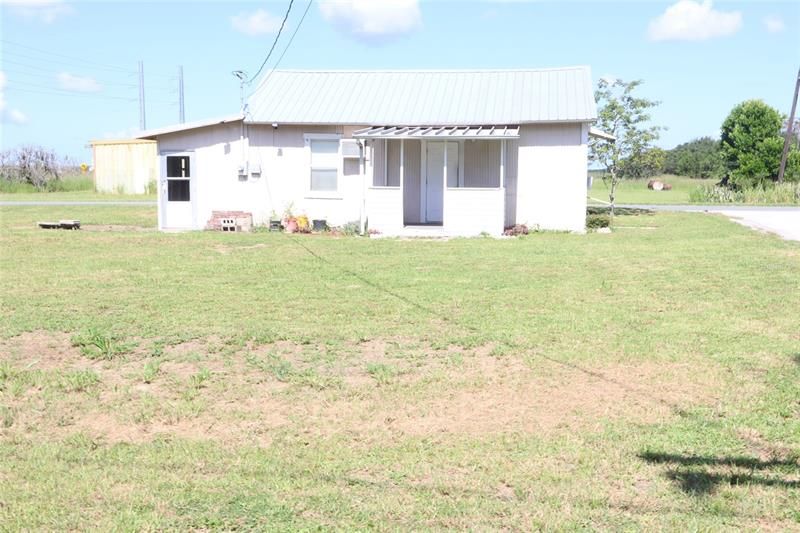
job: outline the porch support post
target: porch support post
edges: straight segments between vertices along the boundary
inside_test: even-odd
[[[445,213],[447,201],[446,197],[448,193],[447,189],[448,181],[448,177],[447,173],[448,169],[448,143],[446,139],[444,142],[444,150],[443,181],[444,179],[442,194],[442,225],[445,226]]]
[[[444,184],[444,188],[446,191],[447,186],[447,182],[448,160],[448,143],[446,140],[444,143],[444,164],[443,168]]]
[[[405,139],[400,139],[400,157],[399,178],[401,207],[400,216],[401,218],[400,223],[401,228],[404,222],[404,193],[403,195],[404,187],[404,143]]]
[[[384,138],[383,143],[383,185],[388,187],[388,139]]]
[[[502,138],[501,142],[500,173],[500,189],[504,188],[505,184],[505,170],[506,148],[506,140]]]
[[[366,210],[367,200],[366,200],[368,184],[368,178],[371,182],[374,171],[372,159],[373,160],[372,154],[370,151],[369,162],[370,173],[366,171],[367,166],[366,155],[370,144],[368,140],[364,139],[361,155],[362,183],[362,204],[360,221],[360,234],[364,236],[366,228],[366,220],[367,214]]]

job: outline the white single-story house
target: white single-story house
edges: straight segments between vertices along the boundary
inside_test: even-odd
[[[273,71],[264,76],[239,115],[141,132],[139,138],[157,140],[160,162],[159,229],[201,229],[213,226],[214,218],[236,212],[252,215],[254,224],[264,224],[288,210],[335,226],[357,221],[363,230],[388,235],[500,235],[506,227],[521,224],[542,229],[584,232],[587,189],[587,142],[597,115],[589,67],[527,70],[399,71]]]

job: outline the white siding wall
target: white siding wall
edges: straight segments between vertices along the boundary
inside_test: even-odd
[[[543,229],[563,230],[585,232],[587,156],[587,141],[588,127],[584,124],[555,124],[551,125],[528,125],[521,127],[520,132],[516,191],[516,222]]]
[[[476,236],[484,232],[497,237],[503,233],[504,212],[504,189],[482,189],[446,188],[444,195],[444,230],[448,235],[469,236]]]
[[[350,138],[354,128],[347,128],[331,126],[295,126],[283,125],[275,129],[268,125],[249,126],[250,148],[250,164],[261,164],[264,194],[261,198],[267,209],[267,216],[272,209],[280,216],[291,205],[294,214],[306,214],[310,219],[321,218],[326,219],[330,225],[339,225],[360,220],[364,179],[360,173],[353,174],[344,172],[344,163],[340,161],[338,181],[338,190],[335,194],[323,195],[310,191],[310,148],[305,144],[304,135],[318,133],[328,134],[335,133],[341,134],[342,138]]]
[[[310,152],[304,141],[304,133],[337,133],[348,139],[358,127],[326,126],[288,126],[250,125],[244,143],[240,142],[241,123],[230,123],[163,135],[158,138],[160,153],[186,151],[194,152],[193,187],[194,215],[193,228],[203,228],[214,210],[242,210],[252,212],[256,224],[266,223],[272,211],[281,216],[290,204],[295,214],[305,214],[312,218],[325,218],[333,226],[360,219],[364,180],[372,180],[358,173],[346,172],[340,167],[337,193],[328,198],[310,192]],[[587,126],[579,124],[523,125],[519,142],[509,141],[507,146],[505,190],[446,189],[444,203],[445,231],[461,235],[475,235],[483,231],[499,235],[504,224],[523,223],[545,229],[585,231],[587,152]],[[420,149],[418,141],[406,141],[404,173],[410,187],[367,190],[369,226],[389,234],[402,226],[404,219],[410,223],[418,221]],[[464,161],[471,161],[474,155],[490,177],[495,156],[488,147],[475,153],[464,149]],[[250,173],[243,180],[237,176],[237,166],[248,159],[250,169],[260,165],[261,176]],[[384,163],[376,149],[375,172]]]
[[[402,190],[398,187],[390,188],[371,188],[367,189],[367,222],[370,230],[377,230],[384,234],[390,235],[397,234],[403,229],[403,222]]]
[[[517,187],[517,170],[518,162],[519,144],[517,140],[507,140],[506,145],[505,174],[505,227],[513,226],[516,222],[516,217],[517,205],[516,201]]]
[[[362,204],[363,175],[344,171],[344,164],[340,163],[337,194],[323,196],[310,192],[310,151],[304,140],[304,134],[323,133],[338,133],[348,139],[356,128],[328,126],[279,126],[276,130],[268,125],[248,125],[244,144],[240,142],[241,123],[233,123],[163,135],[158,138],[160,153],[172,151],[193,151],[195,155],[193,174],[195,210],[194,228],[203,229],[213,210],[240,210],[252,212],[255,224],[266,224],[273,210],[280,217],[290,204],[294,214],[306,214],[310,219],[325,218],[331,226],[359,220]],[[260,165],[261,176],[250,173],[244,178],[239,178],[237,168],[244,161],[249,161],[249,171]]]
[[[261,189],[258,183],[240,182],[237,177],[237,165],[240,160],[242,145],[240,141],[241,123],[231,123],[164,135],[158,138],[158,148],[161,155],[171,152],[194,152],[193,166],[190,170],[193,183],[192,190],[193,213],[192,228],[203,229],[213,210],[241,210],[252,211],[261,207],[258,201],[261,196]]]

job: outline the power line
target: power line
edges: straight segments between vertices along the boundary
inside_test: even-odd
[[[11,87],[6,87],[5,91],[18,85],[22,85],[36,88],[41,89],[57,91],[63,91],[69,93],[78,92],[82,91],[76,91],[59,87],[55,87],[33,83],[26,81],[15,81]],[[98,90],[92,92],[93,94],[98,92],[103,89],[98,87]],[[95,96],[102,97],[106,95],[97,95]],[[89,91],[87,91],[88,96]]]
[[[7,64],[6,63],[24,67],[28,69],[52,73],[54,71],[55,67],[50,66],[46,67],[32,64],[27,62],[16,61],[7,59],[5,57],[1,60],[3,64]],[[120,75],[131,76],[136,73],[122,73],[121,71]],[[86,67],[79,67],[85,70],[86,72]]]
[[[299,30],[302,25],[305,18],[314,0],[309,0],[305,10],[294,31],[282,52],[275,64],[268,74],[264,78],[263,82],[259,84],[259,87],[263,86],[269,79],[278,67],[287,52]],[[251,96],[255,91],[255,90],[249,95]]]
[[[91,61],[86,59],[45,50],[18,43],[4,39],[0,39],[0,42],[23,48],[40,53],[70,59],[81,62],[105,68],[123,71],[126,72],[133,72],[118,66],[119,65],[113,65]]]
[[[277,33],[270,49],[266,57],[259,68],[255,75],[249,79],[248,79],[247,83],[249,84],[258,77],[261,72],[271,56],[276,46],[289,15],[293,5],[294,0],[290,0],[287,10],[284,16],[279,29]]]
[[[6,87],[3,91],[14,91],[33,94],[37,94],[57,96],[69,96],[82,97],[96,99],[108,99],[130,101],[136,101],[136,98],[131,97],[127,97],[78,93],[53,89],[45,90],[22,88],[14,86],[12,87]]]
[[[52,73],[48,74],[26,72],[22,72],[15,70],[4,69],[4,73],[22,76],[29,76],[53,80],[57,79],[57,75]],[[104,86],[113,86],[134,88],[138,85],[131,83],[126,83],[110,82],[93,78],[100,84]],[[12,80],[9,83],[19,83]]]
[[[13,51],[4,50],[3,55],[10,54],[18,58],[31,60],[60,65],[64,65],[87,70],[100,70],[110,72],[115,72],[129,74],[135,72],[116,67],[95,66],[93,65],[80,64],[74,61],[65,61],[61,59],[34,56]]]

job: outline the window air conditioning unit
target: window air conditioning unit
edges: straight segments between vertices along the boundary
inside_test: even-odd
[[[359,159],[361,156],[361,148],[357,140],[353,139],[342,139],[341,142],[341,149],[342,157],[346,159]]]

